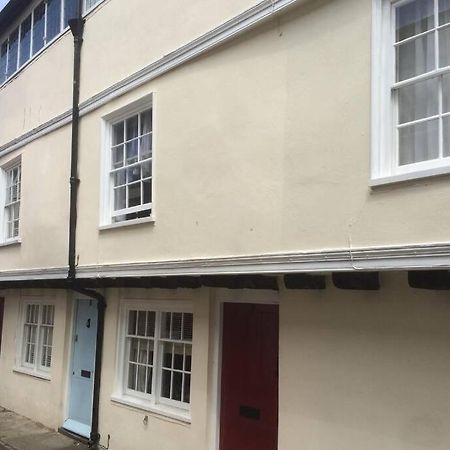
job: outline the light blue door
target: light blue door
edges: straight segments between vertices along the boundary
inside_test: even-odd
[[[72,363],[69,387],[70,391],[69,400],[69,411],[67,420],[64,423],[64,428],[79,435],[89,438],[91,430],[92,406],[96,344],[97,326],[97,301],[93,300],[77,300],[74,326],[73,345]]]

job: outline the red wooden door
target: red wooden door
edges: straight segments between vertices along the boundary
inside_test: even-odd
[[[222,353],[221,417],[220,422],[220,450],[276,450],[278,437],[278,306],[272,305],[226,303],[224,307]]]

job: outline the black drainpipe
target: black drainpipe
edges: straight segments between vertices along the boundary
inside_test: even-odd
[[[79,108],[80,86],[81,50],[83,41],[84,21],[82,17],[82,0],[78,0],[77,18],[69,20],[69,25],[74,38],[74,60],[73,83],[72,127],[71,154],[69,220],[68,276],[69,288],[74,291],[97,300],[98,318],[94,372],[94,381],[92,405],[92,412],[91,433],[89,443],[90,448],[95,450],[100,449],[99,418],[99,405],[102,361],[104,326],[104,320],[106,304],[105,297],[97,291],[82,288],[77,286],[76,273],[76,237],[77,215],[78,189],[80,181],[78,175],[79,133]]]

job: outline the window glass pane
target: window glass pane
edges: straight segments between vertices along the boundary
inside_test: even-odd
[[[134,166],[131,168],[127,170],[127,183],[131,183],[140,180],[141,176],[141,168],[139,164],[138,166]]]
[[[186,351],[185,358],[185,366],[184,370],[188,372],[192,371],[191,370],[191,366],[192,354],[191,356],[192,350],[192,346],[190,345],[185,345],[185,353]]]
[[[443,112],[450,112],[450,74],[447,74],[442,77],[442,85],[443,97],[442,95],[443,103]]]
[[[117,211],[124,209],[125,209],[126,205],[126,187],[121,187],[114,190],[114,210]]]
[[[43,2],[34,10],[33,29],[33,54],[37,53],[44,45],[45,17],[45,6]]]
[[[152,202],[152,183],[151,179],[148,179],[142,183],[143,187],[143,204],[147,204]]]
[[[65,29],[68,25],[68,21],[71,19],[77,18],[77,6],[78,0],[64,0],[64,27]]]
[[[170,338],[171,320],[172,314],[167,312],[163,312],[162,315],[161,335],[162,338]]]
[[[174,313],[173,312],[172,317],[171,340],[172,339],[180,340],[181,339],[182,329],[182,314],[180,313]]]
[[[397,81],[400,81],[411,78],[435,69],[435,58],[434,33],[421,37],[400,45],[396,49],[397,73],[396,77]]]
[[[128,367],[128,384],[127,384],[129,389],[135,390],[136,386],[136,364],[134,364],[130,363]]]
[[[139,150],[140,160],[144,160],[150,158],[152,155],[151,151],[152,149],[152,135],[151,134],[147,135],[146,135],[139,139]]]
[[[90,9],[101,0],[85,0],[85,11],[89,10]]]
[[[126,120],[126,139],[127,141],[134,138],[138,137],[138,116],[136,115]]]
[[[190,403],[190,386],[191,378],[190,374],[186,374],[185,376],[184,387],[183,402],[188,403]]]
[[[439,0],[439,24],[442,25],[450,22],[450,0]]]
[[[113,146],[116,145],[120,144],[124,142],[124,122],[121,122],[113,126]]]
[[[174,345],[173,368],[177,370],[183,370],[184,364],[184,345],[182,344],[174,344]]]
[[[434,27],[434,0],[415,0],[401,6],[396,9],[396,40],[397,42],[407,38],[429,30]]]
[[[17,29],[10,35],[9,40],[8,65],[7,73],[8,77],[12,75],[17,69],[18,57],[18,46],[19,30]]]
[[[137,381],[137,385],[136,390],[140,392],[145,392],[146,390],[146,366],[143,366],[139,365],[138,368]]]
[[[125,185],[126,183],[126,170],[120,170],[115,172],[114,173],[114,185],[115,187]]]
[[[444,29],[439,31],[439,44],[440,48],[439,53],[439,67],[445,67],[450,65],[450,28],[448,27]]]
[[[153,371],[152,367],[148,367],[147,372],[147,388],[146,392],[149,394],[153,393],[152,392],[152,379]]]
[[[193,314],[191,313],[185,313],[183,319],[183,335],[182,339],[185,340],[191,341],[192,340],[193,332]]]
[[[135,183],[127,186],[128,192],[128,207],[132,207],[137,206],[141,204],[141,183]]]
[[[133,335],[137,334],[136,333],[137,315],[137,311],[129,311],[128,328],[128,334]]]
[[[138,139],[135,139],[125,144],[126,150],[126,164],[129,165],[134,163],[138,161]]]
[[[182,395],[182,384],[183,374],[179,372],[173,372],[172,375],[172,399],[177,401],[181,401]]]
[[[117,146],[119,147],[114,147],[112,150],[112,168],[118,168],[123,166],[124,160],[124,146],[122,145]]]
[[[172,368],[172,352],[173,344],[168,342],[164,342],[162,346],[163,350],[163,361],[162,363],[164,368]]]
[[[443,139],[444,137],[443,144],[443,156],[446,157],[450,156],[450,117],[446,117],[444,118],[443,119]]]
[[[437,77],[426,81],[419,82],[403,87],[398,90],[399,118],[399,123],[404,123],[439,114],[438,113],[439,108],[438,104],[439,82]]]
[[[168,370],[162,370],[161,391],[161,396],[165,398],[169,398],[170,400],[170,398],[171,376],[172,372]]]
[[[130,345],[130,350],[129,361],[133,362],[137,362],[138,360],[138,353],[139,339],[135,338],[131,338]]]
[[[154,336],[155,332],[155,323],[156,317],[155,312],[153,312],[149,311],[147,317],[147,321],[146,336],[150,336],[150,337]]]
[[[20,46],[20,61],[19,65],[21,66],[27,62],[30,58],[31,40],[31,16],[30,16],[22,23],[21,27]]]
[[[1,45],[0,50],[0,84],[2,84],[6,79],[7,59],[7,49],[8,45],[7,41]]]
[[[152,131],[152,112],[153,111],[149,110],[142,113],[141,114],[141,126],[140,135],[143,135],[148,133]]]
[[[61,29],[61,0],[48,0],[47,5],[47,32],[46,41],[47,43],[60,33]]]
[[[152,173],[152,161],[147,161],[142,164],[142,179],[148,178],[151,177]]]
[[[438,125],[438,119],[404,127],[399,130],[399,162],[400,166],[438,158],[439,154]]]
[[[146,324],[146,312],[144,311],[139,311],[138,314],[138,321],[137,334],[140,336],[145,336]]]

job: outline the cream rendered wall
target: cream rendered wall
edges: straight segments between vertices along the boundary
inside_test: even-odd
[[[197,0],[182,4],[177,0],[129,0],[125,2],[118,0],[107,0],[92,15],[88,16],[86,25],[82,59],[82,72],[81,97],[82,101],[168,54],[260,2],[260,0]]]
[[[21,154],[22,170],[22,192],[20,218],[20,232],[21,244],[12,246],[0,247],[0,270],[28,269],[39,268],[66,267],[67,263],[69,199],[70,149],[70,127],[67,126],[41,138],[14,152],[0,159],[0,167]]]
[[[72,101],[73,40],[70,31],[62,36],[46,50],[26,67],[14,78],[0,89],[0,145],[5,144],[25,133],[52,119],[56,116],[71,109]]]
[[[375,292],[342,291],[334,289],[330,279],[326,291],[287,291],[281,294],[280,313],[280,399],[279,450],[422,450],[426,449],[441,450],[450,448],[450,431],[448,427],[450,379],[450,358],[448,349],[450,344],[450,305],[447,292],[413,290],[408,288],[406,273],[381,275],[381,291]]]
[[[371,0],[330,0],[308,3],[224,46],[112,102],[84,118],[82,127],[81,174],[85,181],[80,190],[80,222],[78,230],[80,265],[311,250],[448,241],[448,232],[441,224],[450,220],[450,186],[445,178],[419,181],[374,189],[369,189],[370,138]],[[154,93],[154,158],[154,205],[155,223],[124,229],[98,231],[99,216],[100,156],[102,149],[101,125],[103,116],[149,93]]]
[[[159,450],[202,450],[207,448],[206,440],[207,434],[207,403],[208,379],[209,325],[209,289],[172,291],[135,289],[108,289],[106,293],[107,305],[106,311],[100,403],[100,432],[102,436],[101,444],[106,445],[108,433],[111,437],[110,450],[132,450],[138,448],[153,448]],[[160,415],[125,406],[110,401],[115,388],[116,360],[120,299],[128,299],[163,300],[169,302],[173,300],[192,301],[194,318],[191,399],[191,410],[192,422],[189,424],[166,418]],[[148,416],[148,426],[143,423],[144,416]]]
[[[69,322],[69,311],[66,291],[24,290],[15,290],[2,293],[5,298],[5,312],[3,326],[3,337],[0,358],[0,405],[39,422],[50,428],[56,429],[62,424],[67,372],[67,360],[63,357],[67,352],[67,345],[66,334]],[[18,324],[20,302],[26,299],[37,298],[48,299],[55,302],[55,322],[53,340],[53,349],[51,375],[51,382],[28,375],[15,372]]]

